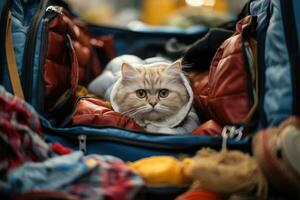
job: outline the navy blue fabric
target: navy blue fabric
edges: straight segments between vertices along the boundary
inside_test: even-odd
[[[26,38],[26,36],[32,17],[34,14],[36,10],[38,5],[36,2],[32,1],[28,1],[20,0],[14,0],[12,3],[11,7],[12,23],[13,41],[15,54],[16,58],[16,62],[18,67],[18,71],[20,76],[22,75],[22,71],[23,57]],[[5,63],[4,70],[4,85],[7,90],[11,92],[11,85],[9,79],[7,75],[8,73],[6,64]]]
[[[299,13],[300,5],[300,1],[298,0],[293,0],[293,2],[294,8],[293,6],[294,11],[296,26],[297,31],[297,35],[300,36],[300,11]],[[298,37],[298,45],[300,48],[300,39],[299,39],[300,37]]]
[[[25,43],[29,36],[28,32],[32,23],[34,15],[38,12],[44,12],[38,8],[40,8],[40,3],[47,1],[25,0],[13,0],[10,9],[12,17],[12,24],[13,42],[17,65],[20,78],[22,83],[24,61],[25,57],[24,56],[25,52],[32,48],[35,50],[33,55],[32,68],[32,79],[28,80],[32,82],[32,88],[24,88],[23,84],[23,93],[27,89],[31,90],[32,97],[28,102],[33,105],[33,107],[39,111],[41,110],[41,95],[42,95],[40,90],[41,86],[40,82],[41,74],[41,66],[44,66],[43,54],[46,50],[43,42],[41,41],[46,39],[42,37],[42,31],[45,27],[45,21],[42,20],[38,25],[38,29],[35,32],[35,37],[34,39],[35,43],[30,43],[31,47],[25,49]],[[7,63],[4,63],[4,73],[2,74],[5,88],[12,93],[12,90],[8,74]]]
[[[46,50],[44,46],[43,44],[42,46],[42,31],[45,27],[45,23],[46,22],[42,21],[39,26],[38,31],[39,35],[38,33],[36,39],[36,44],[33,69],[33,78],[32,93],[35,98],[32,98],[32,102],[31,103],[39,112],[42,107],[41,102],[41,94],[40,87],[41,89],[40,80],[42,72],[41,69],[44,64],[44,60],[42,60],[41,52],[45,52]]]
[[[196,26],[189,29],[174,29],[170,28],[162,29],[153,29],[133,30],[117,28],[98,26],[88,25],[92,35],[98,36],[103,35],[109,35],[109,34],[114,36],[115,47],[118,55],[127,54],[129,49],[131,49],[142,44],[149,43],[156,43],[160,42],[161,43],[165,42],[171,38],[176,38],[178,42],[182,42],[186,44],[190,44],[203,36],[208,32],[208,27],[204,26]]]
[[[58,142],[73,149],[79,150],[79,141],[78,136],[83,135],[87,135],[86,145],[88,154],[95,153],[103,155],[113,155],[127,161],[133,161],[147,156],[160,155],[170,155],[177,156],[180,154],[184,154],[193,155],[195,152],[203,147],[210,147],[216,149],[221,149],[222,140],[221,137],[204,136],[194,135],[174,135],[152,134],[138,132],[134,132],[122,129],[110,127],[101,127],[79,126],[67,128],[55,128],[50,125],[48,121],[42,118],[43,130],[46,141],[51,142]],[[228,140],[228,149],[239,149],[246,152],[250,152],[251,137],[247,137],[238,141],[234,139]]]
[[[4,8],[6,2],[4,1],[0,1],[0,11],[2,12]]]

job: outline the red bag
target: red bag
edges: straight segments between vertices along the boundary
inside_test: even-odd
[[[248,16],[237,23],[236,27],[236,31],[231,37],[224,41],[217,51],[211,63],[209,71],[200,71],[191,73],[191,82],[194,94],[194,104],[204,118],[213,120],[214,128],[217,132],[215,134],[219,133],[220,127],[231,124],[239,124],[248,122],[257,106],[253,90],[253,82],[251,73],[249,67],[249,58],[246,54],[247,49],[251,51],[255,55],[255,49],[250,45],[246,46],[246,42],[250,41],[250,34],[254,32],[256,24],[256,17]],[[201,126],[193,132],[195,133],[206,133]],[[251,59],[255,60],[255,56]],[[214,134],[210,130],[210,134]]]
[[[93,38],[89,35],[87,27],[80,21],[69,15],[67,11],[62,9],[62,7],[53,6],[47,9],[46,17],[49,21],[48,30],[48,43],[43,72],[45,84],[45,92],[44,109],[49,118],[54,120],[58,125],[72,112],[77,97],[75,93],[78,85],[85,85],[90,81],[101,73],[103,65],[107,63],[101,61],[98,54],[102,53],[102,58],[106,56],[108,60],[115,56],[115,52],[112,41],[114,39],[110,36],[98,38]]]

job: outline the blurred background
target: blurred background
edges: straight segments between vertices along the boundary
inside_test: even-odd
[[[183,28],[188,28],[195,25],[206,25],[210,27],[218,26],[236,18],[237,15],[242,9],[247,0],[83,0],[66,0],[80,16],[83,19],[87,22],[92,24],[137,29],[146,26],[173,26]]]

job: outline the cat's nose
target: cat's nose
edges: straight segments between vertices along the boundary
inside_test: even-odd
[[[158,103],[156,102],[149,102],[149,103],[152,107],[156,107],[154,106]]]

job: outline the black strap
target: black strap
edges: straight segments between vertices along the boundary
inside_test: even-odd
[[[11,3],[11,1],[9,0],[5,0],[1,3],[3,3],[3,6],[1,12],[0,10],[1,15],[0,22],[0,43],[0,84],[4,84],[4,76],[5,58],[5,42],[6,28],[6,24],[8,17],[9,10]]]
[[[296,27],[295,15],[293,7],[295,5],[294,0],[288,0],[290,1],[284,0],[280,0],[281,6],[281,11],[283,22],[286,42],[288,50],[291,67],[292,92],[293,98],[293,114],[299,116],[300,116],[300,63],[299,40],[298,36],[299,34]]]

